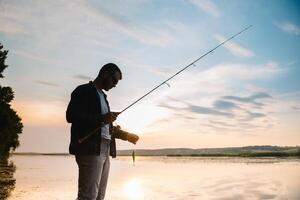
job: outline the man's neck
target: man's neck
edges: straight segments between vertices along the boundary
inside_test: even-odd
[[[103,87],[101,82],[99,80],[95,80],[94,79],[93,84],[97,90],[101,90],[102,92]]]

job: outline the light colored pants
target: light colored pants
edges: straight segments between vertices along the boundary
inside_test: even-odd
[[[110,141],[102,138],[101,143],[101,149],[100,156],[88,155],[77,155],[75,156],[77,164],[79,169],[78,188],[78,195],[77,200],[103,200],[105,196],[105,192],[106,190],[109,172],[110,164],[109,153]]]

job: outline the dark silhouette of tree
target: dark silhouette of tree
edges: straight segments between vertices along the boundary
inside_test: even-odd
[[[16,166],[10,160],[10,162],[6,159],[0,159],[0,199],[3,200],[8,198],[15,187],[15,183],[16,181],[14,177],[13,176],[16,169]]]
[[[18,145],[19,145],[18,136],[22,132],[23,126],[21,119],[17,114],[11,107],[10,102],[13,100],[14,96],[13,90],[9,87],[2,87],[0,84],[0,158],[7,158],[9,157],[9,153],[11,150],[15,150]],[[4,69],[8,67],[9,66],[5,64],[6,57],[7,59],[8,50],[4,50],[0,42],[0,78],[4,78],[3,73]]]

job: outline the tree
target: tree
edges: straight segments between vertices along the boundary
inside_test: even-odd
[[[2,87],[0,84],[0,157],[8,158],[10,150],[15,150],[19,145],[18,135],[22,133],[23,125],[21,121],[21,119],[17,114],[11,107],[10,103],[13,99],[14,98],[14,94],[12,88],[8,87]],[[4,78],[3,73],[4,69],[8,67],[9,66],[5,64],[6,57],[7,59],[8,50],[3,50],[3,47],[0,42],[0,78]]]

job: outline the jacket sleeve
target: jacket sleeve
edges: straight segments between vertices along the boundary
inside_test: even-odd
[[[93,114],[89,112],[88,107],[88,101],[84,98],[88,98],[88,97],[83,90],[78,87],[72,92],[71,97],[71,99],[68,105],[66,113],[66,119],[68,123],[90,123],[97,124],[103,122],[103,116],[100,114]]]
[[[127,141],[127,138],[128,132],[121,130],[120,126],[113,126],[113,128],[112,135],[116,138],[121,139]]]

